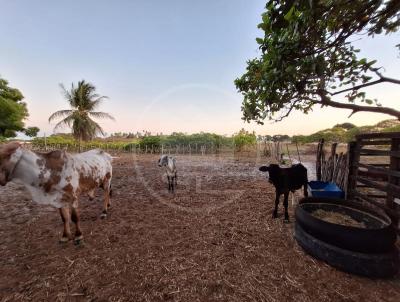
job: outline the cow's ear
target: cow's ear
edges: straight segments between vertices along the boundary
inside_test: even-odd
[[[259,169],[259,171],[266,172],[268,172],[269,171],[269,167],[267,166],[261,166]]]

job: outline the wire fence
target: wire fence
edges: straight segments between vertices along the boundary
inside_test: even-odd
[[[92,144],[90,142],[81,145],[75,144],[29,144],[31,150],[42,152],[46,152],[54,150],[65,150],[68,152],[84,152],[90,150],[99,148],[109,153],[153,154],[168,154],[173,155],[182,154],[205,155],[225,153],[239,153],[244,155],[262,157],[268,158],[279,163],[286,163],[301,162],[301,157],[304,153],[304,147],[297,146],[297,143],[283,142],[258,142],[254,145],[236,146],[234,144],[230,146],[225,146],[216,145],[211,143],[207,144],[172,144],[150,145],[126,144],[104,143],[100,145],[96,143]],[[308,152],[315,153],[315,151],[309,148]]]
[[[167,144],[158,146],[154,145],[148,146],[140,146],[133,144],[129,145],[118,145],[110,143],[110,144],[105,143],[100,146],[96,144],[87,143],[80,146],[77,144],[70,144],[66,145],[60,144],[31,144],[29,149],[36,151],[43,152],[62,149],[71,152],[84,152],[90,150],[99,148],[107,152],[122,153],[149,154],[199,154],[203,155],[237,151],[249,152],[258,150],[257,146],[248,146],[239,149],[234,146],[218,146],[211,144],[179,144],[173,145]]]

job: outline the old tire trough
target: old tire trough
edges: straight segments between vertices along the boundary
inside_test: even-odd
[[[324,261],[333,266],[348,272],[371,277],[390,277],[397,273],[400,265],[399,258],[399,250],[395,247],[396,235],[390,218],[383,214],[377,214],[372,210],[353,202],[341,200],[334,200],[327,198],[305,198],[299,203],[295,213],[296,218],[295,231],[295,237],[300,246],[307,252],[317,258]],[[314,216],[313,211],[322,210],[329,213],[331,212],[346,215],[355,221],[362,222],[364,227],[351,226],[325,221]]]

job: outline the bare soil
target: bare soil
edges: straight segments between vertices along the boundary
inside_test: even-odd
[[[102,192],[91,202],[85,196],[80,202],[84,244],[77,246],[70,242],[61,246],[58,242],[63,227],[57,210],[33,204],[24,189],[12,183],[0,188],[0,301],[264,301],[400,301],[400,276],[387,280],[372,280],[341,272],[305,254],[293,238],[293,223],[284,224],[281,205],[279,219],[272,219],[274,189],[257,169],[260,163],[255,159],[247,158],[237,159],[230,157],[177,156],[179,175],[177,192],[169,195],[164,173],[156,164],[157,157],[152,155],[127,155],[114,160],[113,203],[108,219],[100,220]],[[293,206],[289,208],[293,220]]]

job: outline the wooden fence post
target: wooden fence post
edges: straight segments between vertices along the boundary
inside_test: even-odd
[[[332,181],[334,173],[334,171],[336,163],[336,153],[337,143],[332,143],[331,149],[331,153],[328,173],[328,181]]]
[[[348,173],[347,180],[346,199],[354,199],[354,192],[356,188],[357,181],[358,165],[360,157],[360,140],[355,141],[357,142],[350,142],[348,145],[347,155],[348,157]]]
[[[45,151],[47,151],[47,140],[46,133],[44,133],[44,139],[45,147]]]
[[[390,157],[390,170],[396,171],[400,171],[400,160],[399,158],[392,155]],[[399,151],[400,147],[400,139],[398,138],[392,138],[391,141],[391,151]],[[387,194],[386,206],[391,209],[395,208],[394,207],[394,197],[389,190]],[[394,177],[393,175],[389,175],[388,181],[390,185],[391,184],[398,185],[398,178]]]
[[[293,164],[290,154],[288,144],[286,144],[287,151],[289,159],[291,163],[292,164]]]
[[[319,181],[321,181],[322,177],[322,157],[323,150],[324,144],[324,139],[321,139],[318,144],[317,151],[316,169],[316,174],[318,182]]]
[[[296,148],[298,157],[299,163],[301,163],[301,158],[300,157],[298,145],[297,141],[294,143],[296,144]]]
[[[276,144],[276,159],[278,162],[279,164],[280,160],[280,143],[279,140]]]

